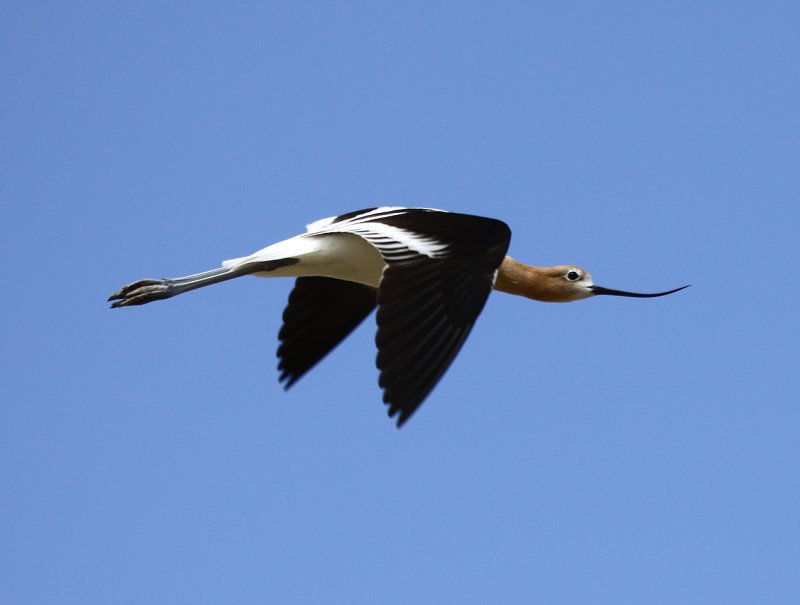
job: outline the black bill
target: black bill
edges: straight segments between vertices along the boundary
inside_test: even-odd
[[[629,297],[646,298],[665,296],[679,291],[689,287],[688,285],[664,292],[656,293],[636,293],[606,288],[594,285],[590,288],[595,295],[608,295]]]

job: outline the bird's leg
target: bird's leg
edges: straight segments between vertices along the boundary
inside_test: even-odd
[[[145,279],[134,282],[124,286],[117,292],[111,295],[108,300],[113,301],[112,308],[116,308],[125,306],[140,305],[169,298],[188,291],[230,279],[243,275],[225,267],[189,276],[175,278]]]
[[[256,272],[269,272],[281,267],[296,264],[299,260],[295,258],[286,258],[234,267],[224,267],[192,275],[177,278],[143,279],[124,286],[107,299],[112,302],[111,308],[146,304],[158,300],[167,299],[182,293]]]

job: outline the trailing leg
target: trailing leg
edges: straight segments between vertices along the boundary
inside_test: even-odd
[[[286,258],[231,267],[224,267],[196,274],[178,278],[143,279],[124,286],[107,299],[112,302],[111,308],[146,304],[154,301],[166,299],[193,290],[253,273],[261,273],[273,271],[279,268],[298,263],[298,258]]]

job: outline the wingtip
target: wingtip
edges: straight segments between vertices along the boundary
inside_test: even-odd
[[[297,381],[301,377],[296,375],[291,374],[290,372],[279,367],[279,369],[281,372],[278,379],[285,392],[289,390]]]
[[[413,412],[409,413],[392,402],[387,400],[386,396],[384,396],[384,403],[389,406],[387,412],[388,417],[393,420],[396,416],[396,427],[399,431],[411,417]]]

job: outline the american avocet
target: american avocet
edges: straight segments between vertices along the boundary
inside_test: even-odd
[[[543,268],[525,265],[506,255],[511,235],[509,227],[499,220],[429,209],[382,207],[353,212],[308,224],[306,233],[271,245],[250,255],[222,262],[221,268],[175,279],[146,279],[131,283],[109,297],[113,308],[149,303],[243,275],[297,278],[284,312],[278,351],[280,379],[288,389],[351,332],[377,306],[377,366],[389,417],[398,415],[397,426],[402,426],[430,393],[461,348],[492,289],[547,302],[566,302],[602,295],[656,297],[674,293],[688,286],[654,294],[633,293],[595,286],[588,271],[572,265]]]

